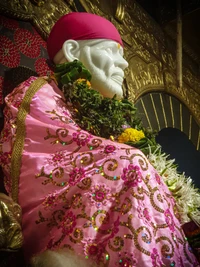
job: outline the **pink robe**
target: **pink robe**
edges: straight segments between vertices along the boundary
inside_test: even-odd
[[[94,136],[78,127],[75,123],[61,92],[53,82],[42,85],[39,90],[33,87],[37,78],[32,77],[20,85],[6,98],[5,123],[0,142],[2,148],[0,156],[0,161],[5,174],[5,185],[9,194],[13,193],[17,195],[16,186],[19,186],[18,199],[22,208],[23,216],[22,224],[24,237],[24,251],[27,258],[46,249],[70,248],[81,254],[98,262],[104,262],[106,266],[129,266],[152,267],[167,266],[199,266],[184,235],[178,219],[174,200],[161,178],[141,151],[129,146]],[[19,185],[15,182],[19,179]]]

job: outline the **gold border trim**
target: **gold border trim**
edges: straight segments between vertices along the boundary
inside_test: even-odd
[[[151,125],[151,123],[147,112],[146,109],[145,105],[142,98],[140,100],[144,111],[145,113],[145,115],[147,119],[150,129],[153,129]]]
[[[161,105],[162,106],[163,116],[165,124],[165,128],[169,127],[168,126],[166,115],[164,106],[163,102],[162,93],[159,93]]]
[[[18,190],[20,173],[21,165],[22,154],[24,146],[24,141],[26,133],[25,121],[26,119],[27,114],[29,114],[30,110],[30,103],[32,99],[35,94],[41,87],[47,83],[47,81],[43,78],[39,78],[33,82],[29,87],[23,99],[17,115],[17,119],[16,126],[17,124],[16,138],[14,143],[13,148],[11,159],[11,168],[12,190],[12,197],[15,202],[18,202]]]
[[[155,115],[158,127],[159,132],[161,129],[159,120],[155,105],[153,97],[151,93],[150,92],[151,103],[152,101],[153,108]]]
[[[175,123],[174,118],[173,107],[172,98],[173,97],[169,96],[170,107],[172,120],[172,127],[175,128]]]

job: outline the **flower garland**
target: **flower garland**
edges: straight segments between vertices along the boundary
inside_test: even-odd
[[[160,145],[157,145],[157,149],[153,151],[155,152],[150,151],[148,158],[151,163],[157,171],[162,178],[165,183],[168,187],[176,201],[176,205],[179,213],[181,223],[186,223],[192,220],[200,227],[200,194],[199,189],[195,188],[192,180],[190,177],[186,177],[184,173],[178,174],[177,167],[174,163],[175,160],[170,160],[168,155],[162,152]]]
[[[103,97],[100,93],[91,88],[90,79],[91,81],[91,75],[81,62],[76,60],[72,62],[57,65],[55,71],[55,77],[59,85],[63,90],[69,109],[72,105],[74,119],[76,122],[82,129],[86,130],[92,134],[124,143],[138,148],[144,152],[142,153],[148,154],[149,148],[150,146],[152,150],[156,149],[155,133],[143,127],[141,122],[136,113],[136,109],[133,104],[126,99],[121,100],[117,100],[115,95],[112,99]]]
[[[161,152],[161,146],[155,142],[155,133],[143,127],[140,119],[138,118],[136,109],[133,104],[126,99],[120,101],[114,96],[112,99],[103,97],[100,93],[92,89],[90,83],[91,75],[81,62],[75,60],[74,62],[66,63],[56,66],[55,72],[54,76],[60,88],[62,88],[68,107],[73,114],[74,119],[81,128],[97,136],[107,138],[139,148],[142,152],[146,154],[150,161],[172,193],[173,197],[175,198],[181,222],[185,223],[192,220],[196,222],[197,225],[200,225],[200,212],[199,214],[200,193],[198,189],[195,189],[191,178],[187,178],[184,174],[179,174],[173,160],[170,160],[166,154]]]

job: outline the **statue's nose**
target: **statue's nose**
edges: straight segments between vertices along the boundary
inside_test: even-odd
[[[117,66],[124,70],[125,69],[128,67],[128,63],[120,54],[116,59],[116,66]]]

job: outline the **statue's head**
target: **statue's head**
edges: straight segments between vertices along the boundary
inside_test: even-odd
[[[127,61],[123,58],[123,44],[120,36],[114,25],[109,21],[102,17],[88,13],[76,13],[70,13],[60,18],[53,27],[48,39],[47,44],[48,52],[50,57],[54,62],[55,64],[59,64],[77,59],[82,62],[92,75],[91,83],[93,88],[98,91],[103,95],[107,97],[112,97],[116,94],[119,99],[123,96],[122,86],[124,75],[124,70],[128,65]]]

